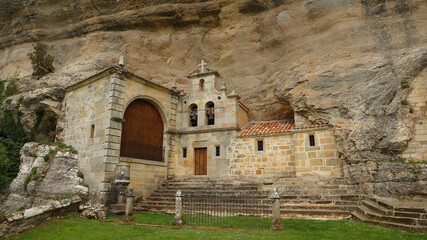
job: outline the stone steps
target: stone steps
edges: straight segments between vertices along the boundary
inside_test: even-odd
[[[142,210],[174,213],[175,209],[175,197],[176,191],[180,190],[184,195],[184,207],[186,203],[185,197],[194,196],[219,196],[229,198],[228,203],[237,208],[246,207],[250,210],[258,209],[266,214],[271,214],[271,203],[269,199],[273,186],[271,182],[257,182],[225,180],[216,181],[209,179],[198,179],[172,180],[162,184],[145,201],[141,201],[135,204],[135,210]],[[361,196],[358,194],[353,194],[355,190],[354,186],[347,185],[344,180],[330,179],[304,178],[284,178],[274,183],[274,187],[278,187],[281,197],[281,206],[282,214],[286,217],[301,217],[308,218],[311,216],[317,218],[327,217],[330,218],[339,218],[350,217],[349,210],[354,210],[357,206],[357,201]],[[238,195],[248,196],[256,202],[256,205],[243,206],[244,202],[234,200],[232,197]]]
[[[427,214],[425,208],[421,207],[407,206],[398,206],[392,203],[398,203],[400,200],[387,200],[375,197],[371,197],[361,202],[356,211],[351,214],[356,219],[375,225],[397,229],[406,231],[427,232]],[[411,201],[406,201],[406,204],[411,205]]]
[[[382,221],[370,219],[363,214],[358,212],[352,212],[352,216],[353,218],[367,223],[373,225],[390,228],[399,230],[415,232],[419,232],[423,233],[427,232],[427,227],[425,226],[418,226],[403,224],[399,223]]]
[[[285,201],[290,202],[290,201],[301,202],[320,201],[319,202],[331,203],[339,201],[357,202],[360,196],[358,195],[281,195],[281,201]],[[175,199],[175,191],[167,194],[163,193],[159,194],[154,194],[147,198],[147,201],[156,201],[164,199],[172,200],[174,203]],[[269,196],[270,193],[263,194],[253,193],[249,196],[254,199],[263,199]],[[215,196],[218,194],[216,193],[207,194],[206,191],[204,194],[200,193],[195,196]],[[224,193],[219,196],[225,197],[229,197],[236,196],[233,194],[228,194]],[[194,193],[183,192],[184,196],[190,196]]]
[[[227,189],[220,191],[213,189],[208,189],[202,188],[200,189],[181,189],[179,190],[185,194],[183,195],[215,195],[215,193],[222,195],[232,195],[241,194],[245,195],[246,194],[260,196],[267,196],[272,193],[269,191],[245,190],[234,189],[232,190]],[[325,195],[330,196],[337,195],[347,195],[347,190],[328,189],[320,190],[319,189],[315,190],[310,189],[298,191],[281,191],[279,188],[279,193],[284,196],[287,195],[292,195],[296,196],[300,195],[304,195],[321,196]],[[176,194],[177,190],[173,189],[156,189],[152,195],[173,196]],[[352,196],[358,196],[357,194]]]
[[[291,207],[281,206],[281,217],[290,218],[308,218],[312,217],[335,218],[347,218],[351,217],[348,209],[346,208],[340,209],[335,206],[327,207],[311,206],[313,207],[303,207],[295,206]],[[153,211],[174,214],[175,209],[174,206],[156,205],[152,206],[146,205],[139,205],[134,207],[136,211]],[[256,211],[259,214],[267,214],[271,215],[271,206],[263,206],[264,210],[260,210],[258,205]],[[228,210],[227,213],[230,214],[240,214],[240,210]],[[247,212],[255,211],[256,210],[249,208],[245,208]]]

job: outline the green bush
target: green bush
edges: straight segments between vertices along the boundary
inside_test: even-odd
[[[0,143],[0,192],[4,192],[2,191],[8,186],[11,179],[8,173],[12,163],[9,158],[7,151],[3,144]]]
[[[399,83],[401,84],[408,84],[408,81],[404,80]]]
[[[77,172],[77,176],[83,179],[84,177],[83,173],[79,171]]]
[[[19,94],[20,92],[17,87],[16,81],[17,81],[19,76],[19,72],[16,71],[16,72],[9,76],[5,79],[4,80],[0,80],[0,104],[7,98],[14,95]]]
[[[49,154],[46,154],[43,158],[45,162],[47,162],[51,159],[50,158]]]
[[[402,100],[401,103],[403,105],[408,105],[408,101],[406,100]]]
[[[32,76],[40,77],[54,71],[53,63],[54,59],[52,56],[47,53],[47,45],[44,44],[40,42],[35,42],[33,46],[34,51],[27,54],[29,55],[26,55],[30,58],[33,70]]]
[[[20,162],[20,149],[23,144],[21,143],[15,142],[10,139],[5,139],[2,137],[0,137],[0,192],[4,192],[4,191],[8,186],[11,180],[15,178],[19,170]]]

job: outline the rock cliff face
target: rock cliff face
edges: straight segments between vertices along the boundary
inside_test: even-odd
[[[21,79],[18,83],[22,91],[32,91],[37,88],[63,87],[78,81],[116,62],[120,55],[124,55],[127,68],[141,76],[159,83],[171,86],[172,80],[176,78],[180,87],[186,87],[186,74],[193,69],[202,57],[208,62],[210,67],[219,70],[230,92],[233,88],[250,110],[250,118],[257,120],[281,119],[291,117],[294,111],[316,122],[328,123],[335,127],[339,153],[347,163],[356,164],[368,159],[387,159],[404,150],[412,136],[414,121],[401,101],[406,98],[410,88],[401,88],[401,81],[411,82],[427,65],[427,5],[424,0],[214,0],[153,0],[147,1],[125,0],[90,1],[84,0],[66,1],[36,0],[0,0],[0,78],[17,70],[21,71]],[[31,67],[27,54],[34,40],[42,40],[48,44],[50,52],[55,58],[55,72],[39,80],[30,79]]]

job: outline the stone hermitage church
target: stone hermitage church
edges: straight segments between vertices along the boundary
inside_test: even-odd
[[[341,162],[337,155],[333,131],[329,126],[313,125],[301,116],[295,114],[295,120],[283,120],[259,122],[248,122],[248,108],[243,105],[234,91],[228,94],[224,83],[218,82],[219,73],[206,67],[203,60],[197,69],[188,74],[189,84],[189,92],[185,94],[174,87],[168,88],[154,83],[125,70],[124,65],[110,67],[86,79],[68,87],[64,105],[64,142],[79,151],[80,167],[91,190],[91,198],[100,201],[105,201],[106,193],[114,180],[116,165],[130,165],[130,184],[134,189],[137,198],[147,198],[161,183],[171,179],[207,178],[233,181],[239,179],[258,181],[288,177],[321,176],[341,176],[342,172]]]

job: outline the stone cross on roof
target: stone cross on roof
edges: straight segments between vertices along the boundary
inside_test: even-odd
[[[200,67],[201,67],[201,73],[204,73],[205,71],[205,66],[208,64],[202,59],[200,64],[197,65]]]

